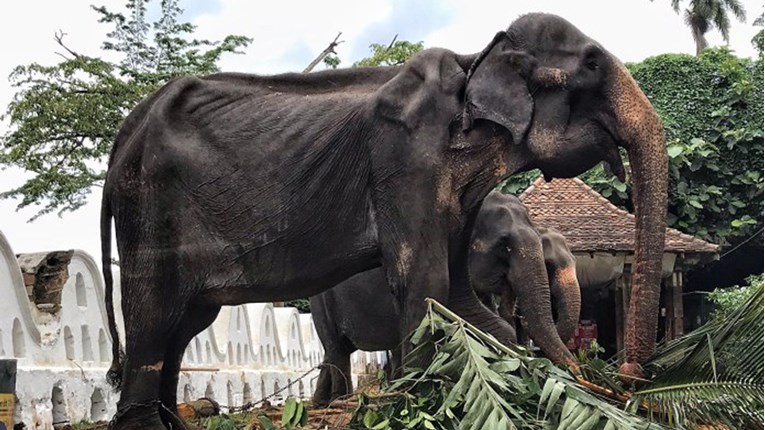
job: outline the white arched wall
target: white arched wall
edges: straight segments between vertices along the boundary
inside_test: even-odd
[[[0,358],[16,358],[18,367],[17,382],[17,418],[35,430],[52,429],[54,418],[74,423],[85,420],[110,419],[116,411],[117,395],[104,378],[111,361],[111,343],[104,303],[104,286],[100,268],[91,256],[81,251],[75,251],[68,267],[69,277],[62,290],[60,311],[52,315],[33,314],[37,309],[28,300],[21,271],[12,248],[0,231]],[[184,355],[178,389],[178,401],[210,395],[224,407],[258,401],[278,389],[283,391],[269,401],[276,403],[291,395],[311,396],[318,374],[317,368],[323,357],[323,350],[310,314],[298,314],[294,308],[275,308],[271,303],[256,303],[223,308],[215,322],[192,339]],[[111,266],[115,282],[113,300],[120,340],[124,344],[119,267]],[[362,354],[364,363],[374,361],[378,354],[356,353],[353,361],[358,363]],[[294,386],[285,389],[294,380]]]
[[[0,298],[0,343],[0,356],[10,358],[17,358],[19,366],[34,362],[44,357],[39,347],[40,343],[40,333],[33,321],[29,306],[21,270],[18,265],[15,255],[4,235],[0,231]]]

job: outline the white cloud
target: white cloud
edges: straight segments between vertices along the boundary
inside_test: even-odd
[[[371,1],[339,0],[311,1],[288,0],[261,2],[238,0],[220,0],[219,4],[193,19],[198,28],[197,36],[218,40],[228,34],[242,34],[253,38],[254,42],[245,55],[224,57],[222,64],[223,70],[268,73],[300,70],[342,30],[345,42],[336,49],[346,65],[358,59],[351,56],[355,52],[365,51],[369,32],[378,34],[379,26],[389,26],[392,35],[413,20],[408,16],[405,24],[396,21],[405,15],[392,7],[407,7],[401,0],[375,0]],[[672,11],[667,0],[642,0],[624,1],[602,0],[514,0],[447,0],[439,9],[452,9],[448,19],[440,27],[437,22],[443,11],[422,16],[420,32],[438,28],[423,38],[425,45],[445,47],[463,53],[475,52],[483,48],[496,31],[506,28],[513,19],[526,12],[541,11],[555,13],[565,17],[624,61],[638,61],[648,56],[666,52],[695,53],[693,40],[681,17]],[[96,56],[108,27],[97,23],[95,13],[90,10],[89,4],[103,4],[112,9],[122,9],[123,0],[40,0],[8,3],[0,16],[0,39],[5,43],[0,62],[0,75],[8,76],[14,66],[32,62],[53,63],[59,60],[52,34],[61,28],[69,34],[66,39],[73,49]],[[35,213],[33,209],[15,213],[16,202],[0,200],[0,228],[18,253],[48,249],[79,248],[91,253],[98,261],[100,255],[99,224],[100,189],[95,189],[88,205],[75,213],[66,213],[63,218],[48,215],[31,224],[24,222]],[[747,24],[733,22],[730,46],[743,56],[755,56],[750,40],[757,30],[750,23],[762,10],[762,2],[745,0],[744,4],[749,16]],[[14,168],[0,172],[0,191],[22,184],[25,174]],[[5,108],[15,91],[6,80],[0,87],[0,107]],[[723,43],[719,34],[712,32],[708,40],[715,45]]]

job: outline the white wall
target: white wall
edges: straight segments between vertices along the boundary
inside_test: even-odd
[[[111,345],[104,304],[104,288],[100,270],[90,255],[76,250],[68,267],[69,278],[62,291],[61,310],[52,316],[39,315],[27,298],[20,269],[14,254],[4,235],[0,231],[0,358],[16,358],[18,362],[16,420],[25,422],[30,429],[53,429],[53,423],[109,420],[115,412],[118,395],[106,383],[104,378],[111,361]],[[260,303],[223,308],[215,322],[191,341],[184,356],[178,391],[179,402],[207,396],[224,405],[236,406],[260,399],[286,386],[312,369],[311,373],[270,401],[275,404],[289,396],[310,397],[314,389],[323,352],[310,315],[300,314],[293,308],[274,308],[272,304]],[[359,353],[353,357],[354,369],[360,371],[369,363],[382,363],[384,355],[373,353]],[[115,310],[118,327],[122,327],[119,287],[119,270],[115,267]]]

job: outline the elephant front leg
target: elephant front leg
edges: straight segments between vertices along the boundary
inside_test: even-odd
[[[397,244],[395,250],[384,264],[387,269],[389,283],[396,298],[395,302],[400,319],[399,329],[401,342],[401,353],[405,356],[412,350],[412,344],[405,340],[419,325],[425,315],[426,309],[425,298],[431,298],[443,303],[448,302],[449,282],[446,246],[439,246],[439,240],[445,242],[445,232],[442,237],[431,240],[415,242],[403,241]]]
[[[373,196],[378,234],[378,242],[388,282],[395,297],[394,301],[399,320],[399,331],[403,358],[413,348],[406,338],[417,328],[426,313],[425,298],[431,298],[445,304],[449,296],[449,238],[455,222],[453,202],[448,178],[438,174],[439,160],[430,160],[409,170],[394,178],[390,178],[377,189],[378,194]]]

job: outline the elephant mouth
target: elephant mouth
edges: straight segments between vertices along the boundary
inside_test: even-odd
[[[619,151],[619,147],[624,147],[606,124],[596,119],[589,119],[581,121],[570,123],[563,134],[555,145],[558,149],[552,156],[544,157],[537,166],[542,172],[547,182],[556,177],[563,178],[573,177],[581,174],[603,161],[607,172],[615,176],[623,183],[626,179],[625,168]]]
[[[599,121],[594,121],[603,131],[609,137],[606,142],[598,143],[602,150],[604,165],[607,174],[610,174],[618,178],[622,183],[626,182],[626,176],[624,164],[619,151],[620,146],[626,148],[626,147],[614,134],[608,127]]]

